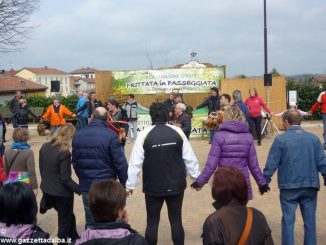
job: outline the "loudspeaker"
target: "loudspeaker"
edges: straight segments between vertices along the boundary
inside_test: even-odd
[[[59,92],[60,90],[60,81],[58,81],[54,80],[56,81],[51,81],[51,92]]]
[[[268,74],[264,74],[264,86],[272,86],[272,74],[270,73],[266,73]]]

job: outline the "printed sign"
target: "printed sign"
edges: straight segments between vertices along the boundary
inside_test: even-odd
[[[112,84],[113,90],[122,94],[154,94],[162,90],[166,93],[172,92],[174,89],[178,89],[180,93],[195,93],[208,92],[211,87],[219,87],[220,80],[223,79],[225,74],[224,67],[215,67],[213,68],[193,68],[175,69],[153,70],[118,71],[112,72],[113,79]]]
[[[207,138],[208,137],[208,133],[209,131],[203,126],[203,122],[207,117],[207,109],[203,108],[204,109],[199,109],[193,112],[192,124],[192,128],[190,136],[191,139],[197,138],[198,139],[203,138]],[[138,112],[137,129],[139,131],[141,131],[148,127],[152,125],[151,118],[149,114],[149,110],[146,108],[138,104],[137,114]]]

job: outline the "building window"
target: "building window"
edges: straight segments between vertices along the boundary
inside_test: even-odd
[[[41,81],[41,77],[38,77],[38,83],[43,83]]]
[[[67,77],[65,77],[65,84],[67,84]]]

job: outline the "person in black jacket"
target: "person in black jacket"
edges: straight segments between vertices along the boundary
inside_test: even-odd
[[[42,178],[40,187],[43,193],[40,205],[40,213],[44,214],[49,209],[54,208],[58,213],[58,238],[63,239],[71,238],[73,240],[79,237],[76,228],[76,220],[73,212],[74,200],[74,193],[80,195],[81,193],[78,184],[71,179],[71,144],[72,138],[76,131],[75,127],[70,123],[61,126],[57,133],[51,141],[42,145],[39,155],[39,166],[41,177]]]
[[[176,126],[180,127],[186,136],[189,141],[189,139],[191,131],[191,120],[188,114],[186,112],[185,114],[186,108],[185,104],[181,103],[177,103],[175,107],[175,117],[173,121],[173,124]]]
[[[216,112],[220,110],[220,100],[219,91],[217,87],[212,87],[211,90],[211,96],[207,98],[204,102],[197,106],[194,110],[200,109],[206,107],[207,105],[208,110],[208,114],[209,116],[212,112]],[[214,129],[212,130],[210,130],[210,143],[214,135]]]
[[[164,104],[170,115],[171,117],[172,113],[172,109],[174,104],[174,100],[176,95],[173,91],[172,93],[170,93],[169,97],[164,103]]]
[[[140,132],[133,148],[129,164],[128,173],[128,180],[126,186],[128,194],[132,194],[134,188],[136,187],[140,173],[143,169],[143,191],[145,194],[145,199],[147,215],[147,224],[145,236],[147,242],[151,245],[157,244],[158,227],[160,218],[160,213],[164,200],[167,204],[169,220],[171,225],[172,237],[174,245],[183,245],[185,236],[182,221],[182,206],[185,189],[187,185],[186,180],[187,173],[195,180],[199,174],[199,164],[190,144],[182,130],[178,127],[167,124],[168,118],[168,112],[163,103],[153,103],[150,107],[150,114],[153,125]]]
[[[9,104],[9,109],[12,114],[14,114],[16,112],[20,105],[20,102],[19,104],[20,99],[23,99],[21,92],[22,91],[16,91],[15,95],[11,100]],[[15,125],[17,125],[16,121],[16,117],[13,117],[12,124],[13,122],[14,127],[18,127]]]
[[[93,114],[93,120],[85,127],[76,132],[73,138],[72,145],[72,163],[79,180],[79,185],[82,195],[85,213],[86,227],[90,226],[94,221],[89,206],[89,198],[88,194],[91,184],[96,181],[112,179],[113,181],[118,177],[121,184],[125,186],[127,179],[128,164],[124,154],[121,150],[120,142],[115,132],[109,128],[107,123],[108,117],[108,111],[103,107],[97,107]]]
[[[82,233],[80,238],[73,243],[79,245],[83,244],[92,245],[106,244],[125,245],[146,245],[148,244],[145,239],[129,226],[128,221],[128,214],[126,208],[126,199],[127,195],[123,186],[119,183],[113,180],[106,180],[104,181],[97,182],[92,185],[89,194],[89,205],[95,221],[91,227]]]
[[[41,239],[37,241],[33,240],[33,244],[53,244],[45,240],[49,238],[49,234],[45,232],[39,227],[37,225],[37,205],[36,198],[32,189],[29,185],[22,182],[16,182],[10,184],[4,185],[0,190],[0,245],[5,244],[32,244],[24,241],[24,239]],[[7,238],[16,239],[16,241],[8,242]]]
[[[96,93],[94,92],[90,92],[89,95],[88,108],[89,114],[89,118],[92,118],[94,110],[98,107],[103,106],[102,102],[101,101],[96,99]]]
[[[128,125],[129,119],[127,113],[128,112],[124,109],[119,107],[119,103],[116,99],[110,98],[112,99],[109,99],[107,104],[107,108],[109,112],[110,121],[109,121],[113,127],[119,130],[119,132],[122,132],[122,134],[120,133],[117,135],[119,136],[122,147],[122,151],[124,152],[124,147],[126,143],[126,138],[128,134],[129,128],[129,123]]]
[[[26,99],[20,99],[19,102],[19,106],[16,110],[12,116],[8,121],[8,122],[13,121],[13,127],[16,128],[28,128],[28,117],[30,113],[36,120],[40,120],[39,119],[27,106],[27,102]]]

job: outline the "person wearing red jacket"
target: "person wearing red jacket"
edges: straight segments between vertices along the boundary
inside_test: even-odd
[[[246,99],[245,104],[248,106],[249,112],[248,111],[249,119],[248,117],[249,129],[250,133],[253,134],[254,132],[254,128],[256,128],[257,138],[257,143],[260,147],[261,143],[261,124],[262,122],[261,107],[269,114],[271,115],[272,113],[271,111],[263,100],[258,94],[256,88],[250,88],[249,90],[249,94],[250,96]]]
[[[325,150],[326,148],[326,91],[324,91],[320,93],[315,104],[312,106],[308,113],[311,115],[313,113],[320,107],[321,107],[321,111],[323,120],[323,124],[324,132],[323,130],[324,145],[323,145]]]

